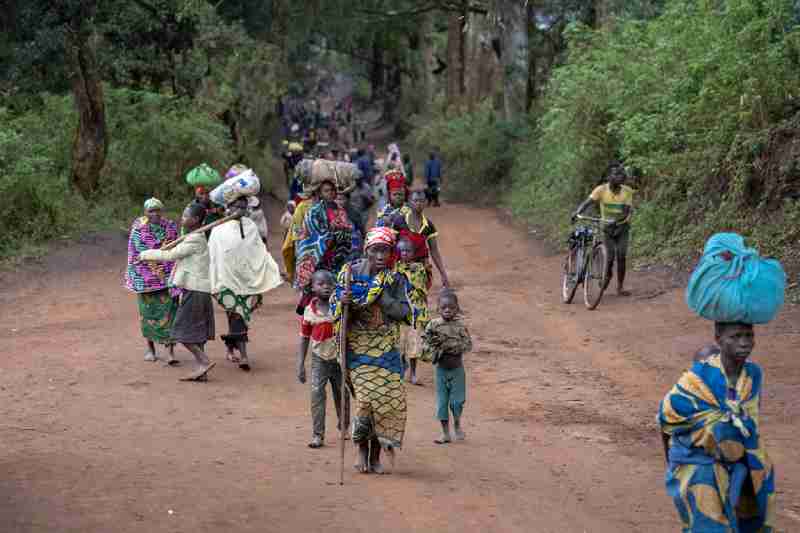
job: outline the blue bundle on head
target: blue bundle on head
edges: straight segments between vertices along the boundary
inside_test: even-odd
[[[755,249],[746,247],[741,236],[734,233],[718,233],[707,240],[702,258],[693,272],[687,287],[686,298],[688,307],[701,317],[718,322],[734,322],[750,324],[763,324],[772,320],[783,306],[786,276],[781,264],[777,260],[761,258]]]

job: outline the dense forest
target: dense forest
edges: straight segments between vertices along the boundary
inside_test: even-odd
[[[800,9],[793,0],[323,0],[302,2],[282,0],[1,0],[0,111],[5,126],[0,133],[0,191],[11,208],[0,214],[2,256],[24,253],[28,246],[77,231],[119,224],[138,208],[142,199],[156,192],[165,199],[187,197],[184,172],[203,160],[219,168],[243,160],[265,178],[273,174],[278,101],[287,95],[312,98],[320,71],[343,73],[353,79],[357,102],[381,111],[380,124],[389,124],[421,154],[435,146],[444,156],[450,197],[490,197],[538,227],[554,241],[563,240],[572,210],[603,177],[610,161],[622,160],[637,192],[633,243],[636,256],[646,261],[683,262],[694,255],[712,230],[731,229],[744,233],[763,250],[796,265],[800,188],[799,143]]]

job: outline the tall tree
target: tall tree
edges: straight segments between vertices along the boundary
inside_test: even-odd
[[[529,60],[529,35],[528,12],[527,3],[519,0],[495,0],[495,11],[500,40],[500,58],[503,69],[504,103],[505,119],[512,120],[527,112],[530,61]]]
[[[108,140],[105,115],[105,106],[101,81],[97,65],[94,43],[95,38],[92,24],[97,8],[97,0],[63,0],[52,4],[63,24],[65,38],[64,47],[68,74],[79,119],[72,147],[72,167],[70,181],[83,197],[89,198],[98,190],[100,174],[105,163],[108,149]]]

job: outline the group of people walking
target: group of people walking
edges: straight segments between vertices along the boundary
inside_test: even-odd
[[[358,170],[355,179],[335,173],[292,176],[296,185],[282,221],[285,231],[281,252],[286,278],[297,292],[298,343],[295,374],[302,385],[310,381],[311,447],[325,446],[327,388],[331,388],[340,429],[345,427],[356,446],[355,468],[359,473],[386,473],[383,456],[391,458],[403,447],[408,410],[406,383],[419,384],[417,361],[435,364],[436,417],[442,425],[438,445],[466,438],[461,419],[466,398],[466,378],[462,357],[473,348],[470,333],[461,318],[458,296],[451,287],[439,244],[439,231],[426,214],[426,207],[437,204],[442,168],[434,153],[426,165],[425,178],[416,177],[394,143],[382,162],[366,149],[358,151],[353,164]],[[783,302],[785,275],[777,262],[762,259],[735,234],[718,234],[711,239],[688,287],[687,302],[696,313],[714,322],[714,348],[703,352],[666,395],[657,414],[667,462],[666,488],[676,504],[685,532],[771,532],[774,518],[774,471],[761,439],[759,412],[763,381],[761,369],[749,360],[754,344],[754,326],[772,319]],[[179,342],[194,356],[196,368],[182,380],[204,381],[214,364],[206,353],[206,344],[215,338],[214,300],[227,316],[226,359],[250,371],[249,331],[253,313],[263,304],[263,295],[282,283],[278,268],[268,250],[266,222],[255,195],[228,195],[223,205],[213,205],[207,189],[198,186],[193,200],[183,211],[180,226],[164,217],[164,204],[154,197],[144,203],[144,214],[131,225],[125,286],[137,295],[142,334],[146,342],[145,360],[175,365],[174,346]],[[614,167],[607,184],[596,188],[575,214],[595,203],[609,222],[619,295],[629,295],[624,286],[633,191],[624,184],[624,171]],[[436,299],[438,316],[429,307],[434,267],[438,271],[442,287]],[[226,177],[248,170],[236,165]],[[163,345],[167,353],[159,356],[156,345]]]
[[[465,399],[465,380],[461,356],[472,348],[469,333],[460,320],[456,294],[451,289],[438,244],[438,231],[425,214],[427,185],[404,174],[400,156],[395,144],[384,161],[373,161],[364,149],[356,156],[357,178],[351,182],[337,174],[320,177],[297,175],[303,189],[296,193],[284,218],[287,227],[282,250],[286,272],[298,294],[297,313],[300,319],[300,338],[297,357],[297,379],[304,384],[307,380],[306,363],[310,351],[312,435],[309,447],[318,448],[325,444],[325,409],[327,384],[331,385],[340,426],[352,424],[349,431],[357,447],[356,470],[365,473],[384,473],[383,451],[391,456],[402,447],[407,416],[406,383],[419,384],[415,363],[420,356],[440,366],[444,377],[437,379],[438,415],[443,427],[449,428],[450,412],[454,418],[456,439],[465,438],[460,419]],[[442,287],[439,301],[442,318],[431,321],[428,301],[433,279],[432,262],[439,271]],[[375,183],[385,184],[387,202],[372,215]],[[344,342],[347,374],[342,376],[336,353]],[[349,402],[340,403],[339,394],[344,385],[353,397],[352,419]],[[346,332],[340,331],[345,307],[351,312]],[[437,442],[444,444],[452,440],[448,429]]]
[[[311,385],[311,448],[324,447],[327,389],[330,384],[340,425],[347,427],[357,448],[356,470],[365,473],[383,473],[382,451],[393,457],[403,444],[407,414],[406,383],[418,384],[417,359],[436,363],[437,416],[442,424],[442,436],[435,441],[442,445],[465,436],[460,420],[466,396],[466,380],[461,357],[472,348],[469,332],[459,317],[458,297],[452,291],[438,243],[438,230],[425,213],[429,193],[426,182],[406,176],[395,144],[385,162],[369,160],[365,149],[357,159],[355,180],[335,174],[299,177],[302,186],[282,218],[285,230],[282,254],[286,278],[297,292],[296,312],[299,324],[297,380]],[[147,361],[162,359],[169,365],[177,364],[173,349],[178,342],[194,355],[196,367],[184,380],[204,381],[215,364],[206,354],[206,344],[215,338],[213,301],[225,310],[229,332],[221,337],[227,348],[226,359],[249,371],[248,331],[254,313],[263,303],[263,294],[282,283],[267,246],[267,226],[256,196],[227,196],[223,206],[212,203],[207,187],[196,187],[194,199],[184,210],[179,226],[165,217],[163,203],[154,198],[147,200],[143,216],[135,220],[130,233],[126,287],[137,294]],[[441,316],[431,320],[428,302],[435,265],[443,288],[437,300]],[[375,183],[385,184],[388,201],[376,212]],[[347,331],[341,331],[344,308],[350,309]],[[340,401],[344,387],[352,398],[352,419],[350,400]],[[248,170],[235,165],[225,177]],[[340,356],[343,352],[347,372],[342,376]],[[454,438],[450,432],[449,418],[454,417]],[[157,353],[157,344],[164,347],[165,355]],[[310,358],[310,377],[305,369]]]
[[[154,197],[144,203],[144,215],[134,221],[130,232],[125,287],[137,294],[142,334],[148,344],[144,359],[151,362],[159,360],[156,345],[164,345],[167,351],[166,364],[175,366],[174,347],[177,342],[182,344],[195,356],[196,368],[183,380],[204,381],[214,364],[205,353],[205,344],[215,338],[216,328],[213,307],[214,300],[224,309],[228,322],[228,333],[221,336],[227,348],[227,359],[246,371],[250,371],[250,361],[247,348],[249,324],[253,313],[262,303],[263,295],[282,283],[278,267],[266,248],[267,226],[257,198],[253,196],[230,196],[224,208],[225,217],[221,219],[217,208],[213,206],[204,187],[196,187],[194,200],[182,211],[181,228],[185,235],[179,238],[177,224],[164,216],[164,203]],[[234,167],[228,173],[231,178],[246,169],[242,167]],[[203,230],[204,223],[218,223],[209,233]]]

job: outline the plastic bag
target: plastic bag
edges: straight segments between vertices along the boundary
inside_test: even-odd
[[[763,324],[772,320],[780,310],[784,302],[786,275],[778,260],[761,258],[755,249],[746,247],[741,236],[734,233],[720,233],[713,236],[707,241],[702,258],[693,272],[687,287],[686,300],[689,308],[701,317],[718,322],[735,322],[751,324]]]
[[[210,187],[214,187],[218,185],[222,182],[222,178],[218,172],[207,164],[203,163],[189,171],[186,175],[186,183],[193,187],[201,186]]]
[[[244,197],[257,195],[260,191],[260,180],[250,168],[239,174],[228,179],[210,192],[209,197],[212,202],[218,205],[224,206],[228,205],[240,197]]]

